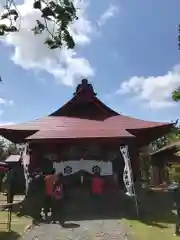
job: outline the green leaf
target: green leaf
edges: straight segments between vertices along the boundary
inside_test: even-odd
[[[36,20],[37,24],[32,30],[33,31],[35,35],[41,34],[45,29],[46,28],[44,24],[38,20]]]
[[[42,1],[38,0],[34,2],[33,7],[35,9],[41,9],[41,2]]]
[[[49,7],[44,7],[46,8],[42,9],[42,17],[46,18],[51,16],[55,17],[55,15],[51,8]]]
[[[35,35],[37,35],[41,33],[40,29],[36,26],[32,29],[32,30]]]
[[[50,45],[49,46],[54,44],[54,41],[51,39],[50,38],[46,39],[47,40],[43,43]]]
[[[174,90],[172,94],[172,99],[175,101],[180,101],[180,88],[177,88],[179,89]]]
[[[64,40],[66,44],[69,49],[73,49],[75,47],[75,43],[72,37],[69,33],[68,30],[64,30],[63,39]]]
[[[58,44],[55,44],[48,47],[52,50],[55,49],[56,49],[60,47]]]
[[[58,6],[60,5],[57,5],[54,1],[50,1],[49,3],[49,7],[52,9],[54,9]]]
[[[68,6],[71,5],[72,2],[68,0],[64,0],[64,5]]]
[[[18,14],[16,10],[15,9],[12,9],[8,10],[8,12],[1,15],[1,20],[8,18],[10,16],[14,15],[18,17]]]
[[[65,9],[59,5],[57,5],[54,10],[54,11],[58,16],[57,17],[61,18],[65,12]]]
[[[43,31],[45,30],[45,26],[41,21],[37,20],[36,20],[38,28]]]
[[[0,31],[6,31],[7,27],[5,24],[0,24]]]
[[[76,19],[78,19],[76,15],[76,8],[75,8],[72,0],[60,0],[56,1],[52,0],[33,0],[33,8],[38,9],[41,13],[45,21],[49,20],[55,25],[51,31],[46,24],[38,20],[37,19],[36,24],[32,30],[35,35],[40,34],[44,31],[46,31],[50,39],[47,39],[44,43],[48,45],[50,49],[55,49],[64,45],[71,49],[75,47],[75,43],[72,37],[69,33],[67,29],[68,29],[70,23]],[[13,19],[15,22],[19,16],[18,13],[18,9],[14,9],[13,3],[11,6],[5,6],[6,12],[1,15],[0,19]],[[9,27],[6,25],[1,24],[0,27],[0,37],[10,32],[16,32],[19,30],[14,26]],[[7,0],[9,4],[12,0]]]
[[[72,3],[66,8],[68,12],[72,15],[75,15],[76,14],[76,10],[73,4]]]
[[[14,26],[10,26],[12,27],[7,27],[5,31],[8,32],[17,32],[19,30]]]

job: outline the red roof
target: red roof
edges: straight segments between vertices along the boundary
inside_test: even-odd
[[[50,115],[46,117],[25,123],[13,125],[0,126],[0,134],[6,137],[10,140],[18,141],[25,139],[29,140],[36,139],[79,138],[133,138],[136,134],[133,130],[139,131],[142,129],[155,129],[158,137],[158,129],[164,129],[163,132],[168,131],[173,124],[167,123],[162,123],[147,121],[142,120],[122,115],[117,113],[108,107],[97,98],[91,85],[89,84],[84,86],[86,87],[81,87],[82,84],[77,87],[76,95],[72,99],[59,109]],[[14,137],[17,132],[17,140]],[[25,136],[21,134],[26,132]]]

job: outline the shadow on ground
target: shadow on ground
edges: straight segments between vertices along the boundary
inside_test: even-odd
[[[68,222],[63,224],[63,228],[71,229],[75,228],[79,228],[80,226],[80,225],[72,222]]]
[[[5,240],[18,240],[20,237],[20,235],[15,232],[11,231],[12,232],[1,232],[0,230],[0,239]]]

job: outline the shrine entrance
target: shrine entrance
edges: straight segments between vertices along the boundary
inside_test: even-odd
[[[42,144],[31,144],[32,151],[31,160],[31,166],[33,166],[33,169],[37,168],[41,168],[43,172],[47,172],[51,169],[55,167],[56,173],[62,173],[64,177],[67,188],[72,188],[77,187],[90,189],[91,180],[94,173],[99,172],[101,176],[104,180],[106,189],[110,188],[113,184],[122,186],[123,178],[122,180],[122,175],[124,168],[124,161],[120,152],[118,145],[111,146],[109,141],[104,142],[99,141],[96,145],[91,142],[86,143],[82,142],[66,143],[56,143],[52,144],[47,142]]]

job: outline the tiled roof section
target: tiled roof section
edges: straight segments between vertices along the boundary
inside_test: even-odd
[[[113,110],[102,102],[96,97],[88,98],[89,99],[83,98],[82,100],[81,96],[74,96],[73,98],[60,108],[54,112],[49,115],[50,116],[68,116],[72,114],[72,110],[76,109],[78,106],[83,107],[83,105],[85,106],[91,103],[94,105],[94,110],[98,109],[99,116],[96,117],[102,116],[107,117],[118,115],[118,113]],[[88,112],[89,111],[83,113],[86,115]],[[76,116],[76,115],[77,114],[73,115]]]
[[[92,120],[79,118],[70,117],[58,116],[49,116],[47,117],[41,118],[34,121],[32,121],[25,123],[15,125],[11,125],[1,126],[0,129],[4,129],[2,128],[13,130],[35,130],[33,131],[42,130],[59,130],[63,129],[63,130],[71,128],[74,129],[80,128],[84,126],[87,128],[94,128],[100,126],[102,127],[103,121]]]
[[[63,139],[67,139],[72,138],[70,139],[76,138],[80,139],[91,138],[108,138],[125,137],[123,138],[132,137],[136,137],[128,132],[128,131],[120,129],[118,130],[114,128],[110,129],[102,128],[93,128],[95,129],[89,128],[80,128],[78,129],[71,129],[51,130],[47,130],[43,131],[43,130],[37,132],[29,137],[25,138],[28,140],[33,139],[59,139],[59,138]]]
[[[139,129],[157,127],[167,125],[169,125],[169,123],[162,123],[146,121],[121,115],[111,117],[101,121],[78,118],[69,117],[57,116],[49,116],[25,123],[13,125],[9,125],[1,126],[0,129],[19,130],[32,130],[36,131],[43,130],[53,130],[84,129],[105,129],[105,128],[121,130],[122,131],[130,129]]]
[[[102,121],[82,119],[78,118],[62,117],[49,117],[38,123],[39,127],[37,132],[26,139],[46,139],[55,138],[53,139],[60,138],[97,138],[118,137],[134,137],[134,135],[129,132],[128,133],[128,129],[135,129],[139,130],[139,129],[159,127],[169,125],[169,123],[163,123],[149,122],[133,118],[128,117],[121,115],[111,117],[107,119]],[[35,127],[34,123],[27,127]]]
[[[76,87],[76,91],[74,94],[74,95],[71,100],[70,100],[56,111],[50,114],[50,116],[72,116],[77,117],[77,113],[76,111],[79,105],[82,109],[83,105],[87,107],[89,103],[92,103],[93,105],[94,111],[98,109],[98,113],[96,117],[102,117],[102,116],[106,118],[107,117],[118,115],[118,113],[113,110],[106,105],[97,98],[93,88],[92,84],[88,83],[88,81],[87,79],[83,79],[81,83]],[[84,110],[83,115],[88,115],[88,108],[85,107],[85,112]]]
[[[172,124],[165,122],[167,123],[157,122],[141,120],[136,118],[134,118],[127,116],[122,115],[118,115],[109,118],[105,120],[107,123],[111,125],[111,124],[115,125],[119,127],[122,126],[126,129],[128,130],[133,129],[139,129],[152,128],[161,126],[170,125]]]

